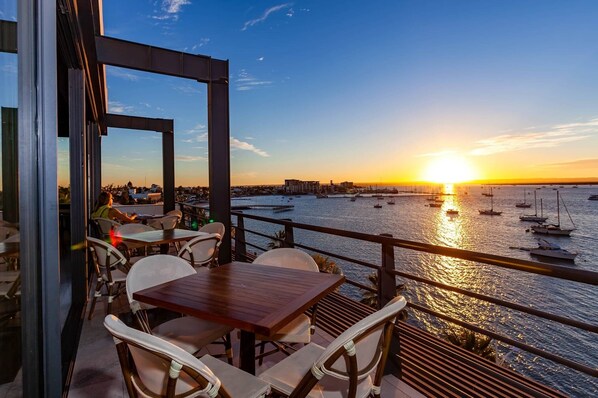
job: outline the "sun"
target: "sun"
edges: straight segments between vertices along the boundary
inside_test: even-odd
[[[476,172],[472,165],[463,157],[455,155],[445,155],[432,160],[424,171],[422,178],[425,181],[437,183],[458,183],[472,180],[476,178]]]

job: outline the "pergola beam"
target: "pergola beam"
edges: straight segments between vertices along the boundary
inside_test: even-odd
[[[209,83],[215,81],[228,82],[228,62],[201,55],[195,55],[167,49],[127,41],[104,36],[96,36],[97,61],[103,64],[180,77],[193,79],[203,83]]]
[[[163,184],[163,189],[164,203],[163,207],[164,213],[175,209],[174,176],[174,169],[175,165],[174,156],[174,120],[142,117],[114,114],[106,114],[105,118],[107,127],[129,129],[133,130],[154,131],[162,133],[162,142]]]
[[[2,36],[0,36],[0,52],[12,53],[17,54],[17,23],[13,21],[4,20],[0,20],[0,32],[2,32]]]

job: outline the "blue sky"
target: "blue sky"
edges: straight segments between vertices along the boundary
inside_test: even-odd
[[[231,178],[233,184],[282,183],[285,178],[363,182],[410,181],[437,174],[433,164],[440,164],[452,174],[451,164],[466,164],[473,178],[598,178],[598,1],[260,1],[139,0],[135,1],[103,0],[105,35],[192,53],[203,54],[230,61]],[[207,185],[206,87],[196,82],[107,66],[109,106],[112,112],[175,119],[176,185]],[[111,129],[103,144],[104,183],[148,184],[162,180],[160,135]]]

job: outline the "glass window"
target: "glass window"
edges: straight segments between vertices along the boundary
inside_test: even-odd
[[[18,172],[18,148],[17,141],[18,133],[17,116],[18,94],[17,88],[18,80],[18,63],[16,51],[17,0],[0,0],[0,116],[1,128],[0,151],[0,315],[0,385],[0,391],[10,391],[13,382],[20,375],[21,361],[20,283],[19,251]]]

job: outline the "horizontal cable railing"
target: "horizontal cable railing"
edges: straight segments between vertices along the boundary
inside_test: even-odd
[[[513,270],[591,285],[598,286],[598,273],[589,271],[476,252],[399,239],[383,235],[374,235],[306,224],[237,212],[231,212],[237,219],[235,230],[235,255],[243,257],[247,246],[265,251],[265,249],[248,242],[247,235],[249,234],[280,242],[282,246],[300,248],[378,271],[378,290],[356,281],[346,279],[347,283],[364,290],[377,293],[379,306],[383,304],[396,293],[396,276],[500,306],[593,333],[598,333],[598,324],[592,324],[518,304],[436,281],[396,269],[394,261],[394,247],[465,260],[484,265],[496,266]],[[378,244],[382,247],[382,266],[350,257],[346,253],[338,254],[293,241],[294,229],[316,232],[333,236],[353,239]],[[598,378],[598,369],[574,361],[500,334],[452,317],[419,304],[409,303],[411,309],[431,315],[531,353],[592,376]],[[282,237],[271,236],[245,227],[245,218],[284,227],[285,233]]]

